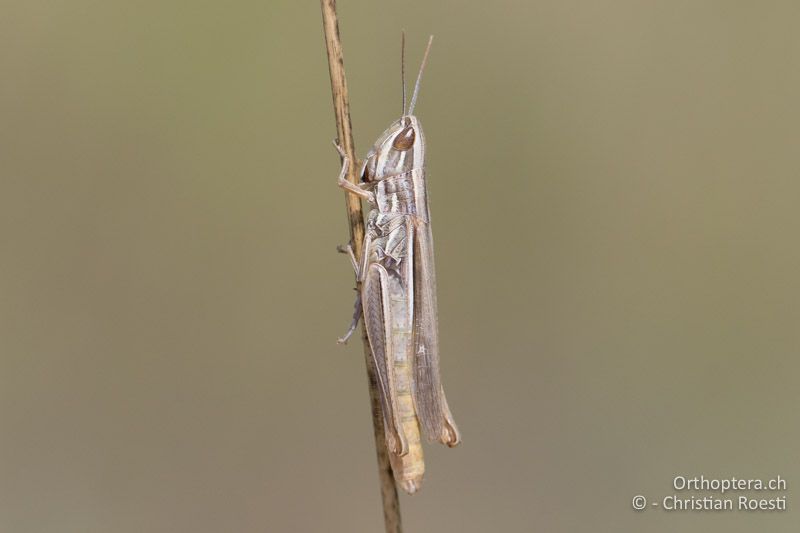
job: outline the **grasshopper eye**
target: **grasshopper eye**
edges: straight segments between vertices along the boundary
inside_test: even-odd
[[[393,142],[393,148],[400,151],[405,151],[409,149],[413,146],[415,139],[415,132],[413,126],[407,126],[396,136]]]

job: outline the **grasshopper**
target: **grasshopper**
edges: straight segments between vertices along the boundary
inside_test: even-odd
[[[363,315],[378,381],[388,451],[396,482],[410,495],[420,489],[425,467],[420,440],[420,424],[428,440],[436,440],[453,448],[461,440],[446,400],[440,379],[436,289],[432,235],[427,196],[425,165],[425,139],[419,121],[413,114],[421,80],[432,42],[431,35],[422,61],[409,107],[406,112],[404,66],[401,70],[403,81],[403,113],[377,140],[361,165],[358,186],[345,179],[350,162],[339,146],[335,144],[342,158],[342,168],[338,180],[340,187],[366,201],[370,205],[362,258],[355,257],[352,246],[339,247],[339,251],[348,254],[361,287],[350,329],[338,342],[346,343]],[[404,64],[404,37],[401,46],[401,64]]]

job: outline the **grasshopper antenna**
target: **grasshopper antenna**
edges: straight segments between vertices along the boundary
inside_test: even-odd
[[[405,113],[406,105],[406,97],[405,74],[405,62],[404,58],[405,54],[405,31],[401,29],[401,72],[402,94],[402,115],[406,114]]]
[[[431,35],[428,42],[425,53],[423,57],[419,72],[416,81],[409,109],[407,114],[411,115],[415,106],[418,95],[421,79],[428,57],[433,40],[433,36]]]

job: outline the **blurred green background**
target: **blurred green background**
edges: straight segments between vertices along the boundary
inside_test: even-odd
[[[615,1],[377,2],[340,0],[339,7],[357,150],[362,154],[399,111],[399,30],[406,29],[408,71],[415,72],[429,32],[436,36],[417,111],[426,131],[436,243],[444,383],[465,442],[455,450],[427,447],[428,471],[422,493],[401,499],[407,532],[703,532],[798,531],[793,486],[800,478],[797,456],[800,346],[799,210],[800,6],[794,1]],[[3,1],[0,33],[0,532],[364,532],[382,530],[363,357],[358,341],[344,348],[334,344],[351,317],[353,276],[348,261],[333,250],[348,237],[342,192],[335,185],[339,162],[330,142],[335,132],[319,5],[313,2]],[[635,513],[630,506],[634,494],[662,499],[677,474],[788,479],[789,511],[782,513]]]

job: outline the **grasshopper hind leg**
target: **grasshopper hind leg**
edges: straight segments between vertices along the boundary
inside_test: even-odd
[[[460,444],[461,440],[460,432],[454,421],[445,397],[443,389],[440,388],[443,405],[443,415],[444,419],[443,427],[443,431],[440,437],[440,442],[452,448]]]
[[[394,454],[402,457],[408,453],[409,445],[398,413],[399,409],[397,398],[393,348],[391,333],[392,313],[388,289],[389,275],[382,266],[372,264],[366,273],[363,288],[363,314],[373,359],[376,369],[384,417],[388,449]]]

